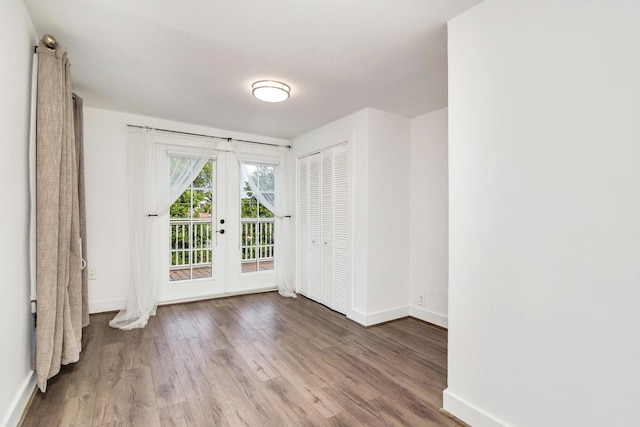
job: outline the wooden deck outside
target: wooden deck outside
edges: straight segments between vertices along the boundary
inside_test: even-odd
[[[248,263],[242,263],[242,273],[254,272],[258,271],[258,263],[254,262]],[[259,264],[259,271],[263,271],[274,270],[274,261],[261,261]]]
[[[267,271],[274,269],[274,261],[263,261],[259,263],[259,270],[258,269],[258,263],[256,262],[242,263],[242,273],[247,273],[259,271]],[[189,268],[186,269],[170,270],[170,281],[189,280]],[[193,279],[207,278],[211,278],[211,267],[193,268]]]

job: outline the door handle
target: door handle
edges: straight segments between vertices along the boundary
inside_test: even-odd
[[[218,230],[215,232],[222,234],[226,233],[225,232],[225,230],[223,229],[219,230]]]

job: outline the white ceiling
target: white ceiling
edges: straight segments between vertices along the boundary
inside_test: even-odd
[[[373,107],[410,117],[447,106],[446,21],[476,4],[482,0],[107,0],[24,0],[39,35],[50,33],[69,50],[74,90],[84,98],[86,105],[255,134],[289,139],[365,107]],[[291,99],[279,105],[257,101],[250,93],[251,82],[262,79],[277,79],[292,86]]]

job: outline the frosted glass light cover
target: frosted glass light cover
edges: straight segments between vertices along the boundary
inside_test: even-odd
[[[256,98],[266,102],[281,102],[287,100],[290,95],[290,88],[288,85],[281,82],[270,80],[261,80],[252,84],[252,93]]]

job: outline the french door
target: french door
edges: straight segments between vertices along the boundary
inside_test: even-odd
[[[177,302],[266,290],[275,289],[275,267],[273,259],[274,248],[273,241],[274,220],[253,197],[248,197],[246,178],[242,174],[239,164],[233,152],[219,151],[203,168],[201,172],[172,206],[166,220],[165,250],[166,262],[163,266],[166,280],[161,286],[160,303]],[[263,171],[264,165],[256,170]]]
[[[168,244],[164,253],[168,255],[165,266],[166,280],[161,289],[160,302],[168,302],[198,299],[225,293],[227,278],[226,268],[227,248],[227,229],[230,224],[226,218],[226,177],[227,159],[224,152],[208,161],[191,184],[173,204],[168,215],[165,240]]]

